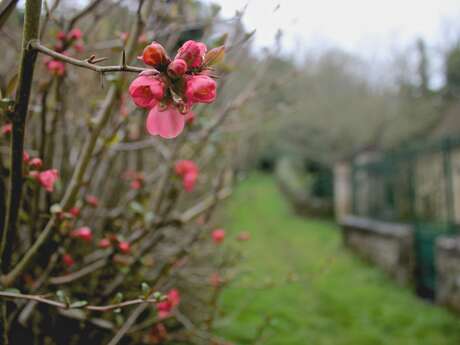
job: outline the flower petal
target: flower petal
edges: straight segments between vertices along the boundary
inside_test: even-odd
[[[168,139],[177,137],[184,129],[185,121],[185,116],[180,113],[174,106],[169,106],[161,112],[158,105],[153,108],[150,111],[147,118],[146,125],[147,131],[152,135],[158,135],[164,138]]]

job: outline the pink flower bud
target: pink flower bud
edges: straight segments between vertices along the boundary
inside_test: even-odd
[[[23,161],[24,163],[28,163],[30,159],[30,156],[28,152],[24,150],[23,153]]]
[[[85,198],[86,203],[91,206],[95,208],[98,207],[99,203],[99,199],[96,196],[92,195],[87,195]]]
[[[1,131],[3,135],[9,135],[11,133],[12,129],[12,125],[11,123],[7,123],[2,126]]]
[[[68,39],[71,40],[76,40],[81,39],[83,35],[81,30],[78,28],[73,28],[68,34]]]
[[[192,41],[194,40],[189,40],[184,43],[181,48],[179,48],[178,52],[175,59],[184,59],[187,64],[190,68],[196,68],[201,66],[203,62],[204,57],[206,53],[207,49],[206,45],[200,42]]]
[[[129,93],[134,103],[138,106],[144,108],[153,108],[157,103],[163,99],[164,95],[164,82],[160,78],[152,76],[140,76],[133,80],[129,87]]]
[[[170,77],[173,78],[178,78],[182,76],[187,70],[187,63],[182,59],[174,59],[168,66],[167,72]]]
[[[36,175],[38,181],[42,187],[44,187],[47,192],[53,192],[54,188],[54,184],[55,184],[59,177],[59,173],[57,169],[51,169],[40,172]]]
[[[91,241],[93,236],[92,231],[89,227],[82,227],[72,231],[70,234],[71,237],[74,238],[80,239],[86,242],[90,242]]]
[[[216,96],[216,90],[217,86],[215,81],[209,77],[204,75],[196,75],[189,78],[186,83],[186,89],[185,94],[189,103],[211,103],[215,100]]]
[[[199,170],[197,165],[193,161],[189,160],[181,160],[175,163],[175,168],[176,174],[182,177],[182,181],[184,189],[188,192],[193,191],[195,185],[198,178]]]
[[[178,290],[176,289],[172,289],[167,295],[167,299],[163,301],[157,303],[156,306],[157,311],[160,318],[164,318],[169,316],[173,308],[177,306],[180,302],[180,294]]]
[[[196,183],[198,176],[196,173],[190,173],[183,176],[183,186],[186,192],[192,192]]]
[[[142,188],[142,181],[138,179],[133,179],[135,180],[132,180],[130,184],[130,188],[134,190],[138,190]]]
[[[98,244],[98,247],[104,249],[109,248],[111,246],[111,242],[108,238],[104,238],[100,240]]]
[[[34,158],[29,161],[29,166],[35,169],[39,169],[41,168],[43,163],[41,159],[39,158]]]
[[[182,176],[192,173],[198,173],[198,168],[196,164],[191,160],[180,160],[176,162],[175,167],[175,171],[177,175]]]
[[[221,229],[217,229],[212,232],[212,238],[215,244],[220,244],[224,241],[225,235],[225,230]]]
[[[56,35],[56,39],[60,40],[61,41],[65,40],[66,38],[66,33],[62,31],[59,31]]]
[[[159,67],[161,66],[166,65],[169,59],[167,55],[165,50],[162,45],[156,42],[152,42],[151,44],[145,47],[141,58],[145,64],[155,67]]]
[[[124,254],[129,254],[131,250],[131,247],[129,242],[125,241],[120,241],[118,244],[118,249]]]
[[[50,73],[57,76],[63,76],[65,73],[65,65],[62,61],[54,60],[50,60],[46,65],[47,68]]]
[[[74,217],[76,218],[79,217],[81,211],[79,207],[73,206],[75,207],[70,208],[69,213],[70,214]]]
[[[62,260],[64,264],[67,268],[71,268],[75,263],[75,262],[71,255],[69,254],[65,254],[62,256]]]

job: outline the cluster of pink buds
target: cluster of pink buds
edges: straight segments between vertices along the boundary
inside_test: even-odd
[[[189,192],[193,191],[195,185],[198,177],[199,171],[198,167],[193,161],[189,160],[181,160],[176,162],[175,167],[175,171],[178,176],[182,177],[182,183],[185,191]]]
[[[165,318],[169,316],[173,308],[177,306],[180,302],[180,294],[178,290],[177,289],[173,289],[168,292],[166,300],[157,303],[156,306],[157,311],[160,318]]]
[[[119,238],[115,235],[111,236],[105,237],[99,241],[98,246],[99,248],[104,249],[111,248],[109,247],[116,246],[121,254],[130,254],[131,252],[131,245],[129,242]]]
[[[23,160],[26,165],[31,169],[28,174],[28,176],[35,180],[48,192],[53,192],[55,184],[59,178],[59,173],[57,169],[51,169],[40,171],[42,167],[43,163],[41,159],[36,157],[37,158],[31,158],[27,151],[24,151],[23,156]]]
[[[79,28],[75,28],[67,33],[59,31],[56,36],[57,41],[54,47],[55,51],[65,55],[69,55],[69,49],[73,48],[76,53],[84,51],[84,46],[82,38],[83,35],[81,30]],[[52,75],[59,76],[63,76],[65,73],[65,63],[61,61],[49,58],[45,60],[45,65],[48,70]]]
[[[217,86],[212,74],[211,66],[221,60],[224,54],[224,46],[215,48],[207,52],[206,44],[190,40],[184,43],[173,60],[169,58],[163,46],[156,42],[152,43],[145,48],[140,59],[146,64],[154,68],[143,72],[130,84],[129,93],[135,104],[139,107],[149,109],[146,125],[147,131],[152,135],[158,135],[164,138],[175,138],[182,132],[187,121],[193,121],[194,116],[191,112],[192,106],[197,103],[211,103],[215,100]]]

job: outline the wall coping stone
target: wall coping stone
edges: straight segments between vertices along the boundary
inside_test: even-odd
[[[366,218],[357,216],[350,215],[343,218],[340,223],[343,227],[351,227],[356,230],[358,230],[369,233],[376,233],[383,236],[392,237],[406,237],[413,233],[413,226],[410,224],[399,223],[378,221],[370,218]]]

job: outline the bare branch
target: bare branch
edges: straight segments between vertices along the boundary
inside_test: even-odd
[[[84,309],[92,311],[103,312],[109,311],[134,305],[145,304],[154,304],[159,302],[159,300],[155,298],[151,298],[143,299],[140,298],[136,299],[108,305],[101,306],[91,305],[86,305],[82,307],[72,307],[72,304],[68,304],[49,299],[43,296],[47,295],[33,295],[17,293],[12,292],[0,291],[0,297],[8,298],[13,299],[21,299],[28,300],[50,305],[57,308],[66,309]]]
[[[133,66],[126,65],[106,66],[99,66],[94,63],[103,61],[103,60],[90,57],[88,60],[81,60],[70,57],[59,53],[42,45],[38,40],[34,40],[29,42],[29,46],[39,52],[64,62],[80,67],[92,70],[98,72],[102,73],[115,72],[128,72],[139,73],[147,70],[146,68],[142,68]]]

